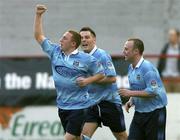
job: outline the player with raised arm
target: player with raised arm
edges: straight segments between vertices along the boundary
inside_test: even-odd
[[[75,31],[71,30],[66,31],[61,38],[59,43],[57,44],[52,43],[49,39],[46,38],[43,32],[42,23],[42,15],[48,8],[44,5],[37,5],[36,10],[34,28],[34,36],[37,41],[41,46],[43,50],[48,56],[51,62],[53,77],[54,82],[57,93],[57,100],[56,98],[57,103],[58,111],[61,122],[65,131],[64,140],[79,140],[84,120],[85,114],[85,109],[94,104],[94,102],[89,99],[89,97],[87,85],[88,85],[102,79],[104,76],[104,71],[102,67],[98,61],[93,57],[89,55],[82,52],[79,52],[77,48],[78,48],[81,42],[81,37],[79,33]],[[78,78],[82,76],[84,78]]]

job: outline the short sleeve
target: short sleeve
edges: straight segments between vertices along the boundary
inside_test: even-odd
[[[104,69],[106,76],[116,76],[116,72],[112,61],[111,57],[107,55],[103,56],[101,59],[101,63]]]
[[[160,90],[160,86],[159,82],[161,82],[159,80],[160,76],[159,78],[156,72],[156,71],[150,71],[148,72],[144,75],[146,87],[145,91],[149,94],[156,94],[156,96],[159,92],[158,91]]]
[[[53,43],[48,39],[47,38],[44,40],[43,41],[41,44],[42,50],[47,54],[49,58],[51,58],[54,52],[58,47],[57,45]]]
[[[101,64],[97,59],[92,56],[90,58],[90,62],[88,62],[88,69],[92,76],[93,75],[98,74],[99,73],[104,74],[104,70],[102,65]]]

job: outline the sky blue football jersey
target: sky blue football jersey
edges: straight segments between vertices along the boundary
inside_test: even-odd
[[[92,99],[96,101],[96,102],[100,102],[102,100],[111,101],[109,102],[121,104],[121,101],[120,96],[117,91],[118,90],[116,82],[112,84],[93,84],[89,85],[89,94],[91,98]],[[116,78],[116,72],[110,55],[105,51],[99,48],[96,47],[89,53],[93,56],[98,59],[100,63],[101,63],[104,69],[105,75],[108,76],[115,76]]]
[[[132,90],[143,90],[147,92],[149,94],[153,94],[157,95],[151,98],[133,97],[133,100],[132,100],[135,106],[135,110],[139,112],[150,112],[156,109],[161,108],[167,105],[167,98],[165,89],[160,77],[158,70],[153,65],[153,64],[146,60],[142,58],[133,70],[132,65],[129,66],[128,71],[128,77],[131,91]]]
[[[44,52],[46,52],[51,61],[51,62],[53,77],[57,93],[57,97],[56,102],[57,100],[57,105],[59,108],[68,110],[73,109],[79,109],[86,108],[90,106],[95,104],[95,102],[91,100],[90,100],[88,92],[88,87],[80,87],[78,86],[76,81],[78,77],[86,77],[94,75],[98,73],[104,73],[104,71],[102,65],[93,57],[92,56],[76,50],[78,52],[71,54],[71,55],[67,57],[63,52],[58,44],[53,44],[50,40],[46,39],[42,42],[41,46]]]

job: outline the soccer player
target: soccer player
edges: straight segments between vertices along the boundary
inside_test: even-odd
[[[104,72],[103,68],[97,60],[93,57],[89,55],[79,51],[77,49],[81,42],[81,37],[79,33],[72,30],[70,30],[64,33],[58,44],[54,44],[44,36],[42,25],[42,15],[47,9],[45,5],[36,5],[36,13],[34,27],[34,34],[35,38],[42,48],[44,52],[46,52],[50,59],[52,68],[53,76],[57,93],[57,103],[59,116],[62,124],[65,131],[65,137],[64,135],[65,140],[79,140],[85,115],[85,109],[94,104],[90,99],[89,101],[88,89],[86,85],[90,84],[103,78],[104,76]],[[78,78],[82,76],[84,78]]]
[[[89,108],[83,129],[82,134],[83,140],[90,140],[92,136],[98,127],[99,126],[103,123],[103,125],[108,126],[117,140],[126,140],[127,138],[127,134],[125,130],[125,124],[123,111],[121,105],[121,100],[119,95],[118,92],[116,81],[116,72],[110,56],[107,52],[99,48],[97,48],[96,43],[96,35],[94,31],[91,28],[87,27],[83,27],[80,31],[81,39],[82,45],[81,43],[82,50],[86,53],[88,53],[98,59],[104,68],[105,72],[105,78],[99,81],[98,84],[93,84],[89,85],[89,93],[91,100],[93,100],[98,103],[97,104]]]
[[[119,91],[120,95],[126,97],[130,97],[129,101],[125,104],[126,111],[129,112],[129,108],[133,105],[135,106],[135,111],[133,119],[131,123],[129,133],[128,140],[165,140],[166,115],[166,111],[167,99],[166,92],[160,77],[158,70],[148,61],[143,58],[144,44],[140,39],[132,38],[125,43],[123,52],[125,59],[131,63],[128,69],[128,76],[130,87],[130,89],[120,89]]]

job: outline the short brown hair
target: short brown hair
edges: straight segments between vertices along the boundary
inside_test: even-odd
[[[85,31],[89,31],[96,39],[96,35],[94,31],[89,27],[82,27],[80,31],[80,32]]]
[[[79,33],[73,30],[69,30],[68,32],[72,34],[72,40],[76,42],[76,43],[77,49],[81,43],[81,37]]]
[[[134,48],[137,48],[138,49],[140,54],[142,55],[144,51],[144,45],[143,41],[137,38],[131,38],[127,40],[129,41],[133,41],[134,43]]]

